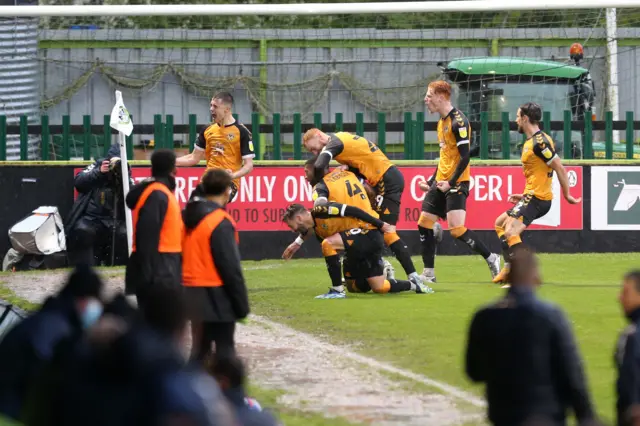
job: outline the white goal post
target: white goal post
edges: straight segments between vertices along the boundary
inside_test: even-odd
[[[388,2],[338,3],[253,4],[186,4],[164,5],[49,5],[27,6],[5,6],[0,8],[0,17],[17,16],[29,17],[40,16],[123,16],[177,16],[198,14],[207,15],[313,15],[358,14],[421,13],[454,11],[467,12],[539,10],[557,10],[603,8],[625,8],[640,7],[639,0],[582,0],[578,2],[570,0],[544,0],[533,3],[525,2],[509,2],[501,0],[465,0],[461,1]]]

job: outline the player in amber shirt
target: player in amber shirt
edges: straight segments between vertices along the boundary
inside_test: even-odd
[[[553,196],[552,188],[553,178],[553,172],[555,171],[562,189],[564,198],[571,204],[578,204],[582,198],[574,198],[570,193],[568,177],[560,159],[555,152],[555,145],[550,136],[540,130],[540,124],[542,113],[540,105],[530,102],[521,106],[516,112],[516,121],[519,133],[524,134],[527,139],[523,146],[521,160],[526,181],[526,185],[523,194],[511,194],[507,200],[516,205],[496,218],[495,228],[503,248],[504,267],[498,276],[494,277],[493,282],[498,283],[506,282],[509,270],[509,262],[510,252],[513,247],[522,243],[520,236],[523,231],[535,220],[546,215],[551,207]]]
[[[445,81],[439,80],[429,84],[425,98],[425,103],[429,111],[441,115],[437,127],[438,138],[440,145],[440,159],[434,175],[426,182],[420,184],[421,189],[427,192],[422,204],[422,210],[418,225],[420,236],[424,268],[421,278],[427,282],[436,282],[434,270],[436,242],[433,230],[435,224],[441,218],[447,220],[450,232],[453,237],[466,244],[474,251],[483,256],[489,266],[493,279],[500,271],[500,256],[491,252],[472,230],[467,229],[464,225],[466,216],[466,201],[469,193],[470,173],[470,146],[471,127],[465,115],[450,103],[451,85]]]
[[[253,164],[254,152],[251,132],[241,123],[235,120],[232,113],[232,109],[234,101],[231,94],[223,92],[216,95],[211,99],[210,108],[212,123],[200,132],[192,153],[177,158],[176,166],[196,166],[201,160],[206,159],[206,169],[224,169],[231,174],[233,181],[229,203],[234,198],[239,188],[240,178],[253,171]]]
[[[351,172],[337,169],[330,173],[327,167],[324,175],[314,187],[314,208],[310,211],[300,204],[294,204],[289,206],[283,217],[283,221],[295,232],[308,236],[311,229],[321,241],[322,250],[332,281],[332,286],[328,293],[316,297],[327,299],[344,298],[345,294],[340,275],[340,268],[338,251],[345,251],[344,276],[347,287],[351,292],[393,293],[413,290],[417,293],[430,293],[431,289],[427,287],[418,280],[416,282],[399,280],[385,277],[381,255],[385,239],[380,231],[395,232],[395,228],[379,219],[377,213],[373,211],[364,190],[355,174]]]
[[[318,157],[315,165],[316,173],[322,174],[332,159],[348,167],[349,170],[363,177],[376,190],[375,203],[376,210],[382,220],[395,226],[399,218],[401,198],[405,184],[403,175],[399,170],[376,145],[363,137],[346,132],[326,133],[314,128],[306,132],[303,138],[304,147]],[[420,278],[414,266],[407,246],[400,238],[396,232],[384,233],[385,243],[392,251],[402,266],[410,280],[416,280]]]

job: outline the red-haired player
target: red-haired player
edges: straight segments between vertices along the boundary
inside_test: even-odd
[[[422,204],[422,210],[418,225],[420,236],[424,269],[421,278],[427,282],[436,282],[434,270],[436,243],[433,228],[439,218],[446,219],[452,236],[467,245],[474,251],[482,255],[489,266],[493,278],[500,272],[500,256],[490,251],[474,232],[465,228],[466,208],[466,200],[469,194],[470,172],[470,146],[471,126],[464,114],[451,104],[451,87],[448,82],[440,80],[429,84],[424,101],[430,113],[436,113],[440,115],[437,127],[438,139],[440,146],[440,159],[435,173],[427,181],[420,184],[421,189],[427,192]]]

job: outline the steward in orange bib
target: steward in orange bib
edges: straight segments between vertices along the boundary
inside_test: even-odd
[[[135,294],[140,308],[144,302],[145,292],[159,286],[179,287],[181,282],[181,260],[183,225],[180,206],[174,194],[176,169],[176,157],[173,151],[159,150],[154,152],[151,158],[152,177],[134,186],[126,197],[127,206],[132,210],[133,235],[132,252],[126,269],[125,286],[125,294]]]
[[[249,301],[241,266],[236,225],[232,217],[223,208],[228,202],[232,187],[232,175],[221,169],[210,169],[204,175],[201,184],[202,193],[192,197],[183,212],[185,227],[183,242],[183,271],[182,280],[186,294],[192,326],[192,360],[202,362],[211,350],[211,343],[216,342],[216,355],[235,355],[235,321],[245,318],[249,312]]]

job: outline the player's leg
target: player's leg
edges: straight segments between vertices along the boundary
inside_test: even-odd
[[[422,209],[418,224],[418,228],[420,236],[422,260],[423,260],[423,271],[420,277],[423,282],[428,283],[436,283],[435,271],[435,260],[437,239],[434,230],[439,218],[444,218],[445,214],[446,202],[445,195],[434,185],[427,193],[422,203]]]
[[[381,220],[392,225],[396,225],[398,221],[400,213],[401,197],[404,190],[405,182],[402,174],[397,167],[391,167],[384,175],[382,179],[377,186],[376,206]],[[412,261],[408,247],[402,240],[397,233],[384,233],[384,239],[385,243],[391,250],[403,268],[410,281],[420,282],[419,276]]]
[[[493,279],[500,271],[500,255],[492,253],[473,231],[465,228],[466,214],[466,201],[469,189],[469,182],[460,182],[457,186],[449,190],[446,196],[446,202],[447,220],[450,232],[453,237],[467,245],[471,249],[482,256],[488,264]]]
[[[342,298],[346,297],[342,280],[341,267],[339,253],[340,250],[344,250],[344,246],[341,238],[339,234],[335,234],[323,240],[321,244],[322,251],[330,278],[332,283],[332,286],[328,293],[315,297],[320,299],[333,298]]]
[[[512,209],[508,211],[505,226],[504,236],[507,242],[508,248],[508,258],[514,247],[522,243],[521,236],[522,232],[535,220],[547,214],[551,207],[551,200],[541,200],[531,195],[527,195],[520,200]]]
[[[420,281],[416,282],[403,280],[392,279],[388,279],[384,275],[383,269],[384,265],[381,255],[384,247],[384,239],[382,233],[376,230],[363,230],[360,232],[353,232],[357,230],[353,230],[344,233],[347,258],[351,261],[350,267],[351,277],[357,280],[365,279],[373,291],[377,293],[391,293],[407,291],[414,291],[417,293],[427,293],[432,291]]]
[[[495,228],[496,232],[501,244],[503,255],[504,265],[500,273],[493,278],[493,283],[500,283],[506,281],[508,274],[510,266],[509,259],[509,248],[505,234],[505,228],[507,221],[509,211],[503,213],[496,219],[495,224]]]

